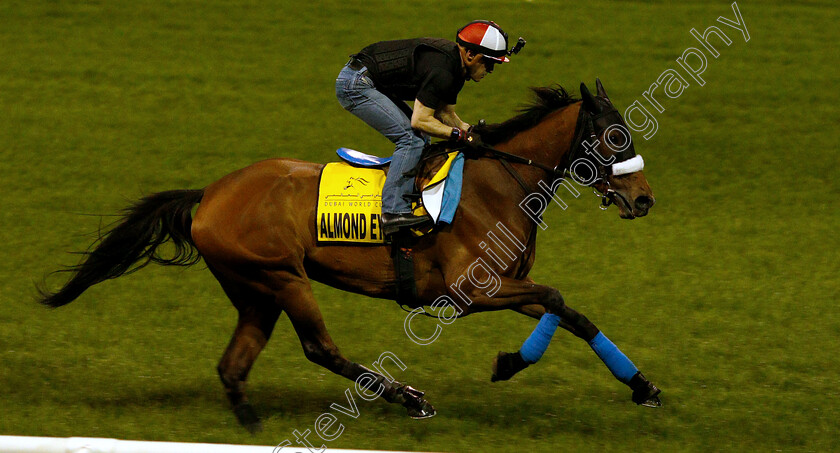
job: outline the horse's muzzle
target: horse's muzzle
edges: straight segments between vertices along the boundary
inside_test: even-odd
[[[634,201],[634,206],[633,215],[636,217],[642,217],[646,215],[651,207],[655,204],[655,199],[646,195],[642,195],[637,197]]]

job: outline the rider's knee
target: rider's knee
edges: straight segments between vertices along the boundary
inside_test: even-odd
[[[411,129],[407,129],[397,140],[397,145],[407,149],[418,150],[422,150],[426,143],[426,139],[422,135],[418,135],[418,133]]]

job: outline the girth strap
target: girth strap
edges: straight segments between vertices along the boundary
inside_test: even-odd
[[[396,276],[395,299],[400,305],[406,305],[413,308],[418,307],[416,281],[414,270],[413,252],[412,245],[413,240],[405,234],[398,233],[391,237],[391,256]]]

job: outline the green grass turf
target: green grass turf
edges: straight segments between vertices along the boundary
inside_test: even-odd
[[[648,217],[630,222],[597,210],[595,197],[586,193],[566,209],[549,208],[532,277],[560,289],[568,302],[599,325],[663,391],[664,409],[639,409],[586,345],[561,330],[541,362],[506,383],[489,383],[491,360],[498,350],[517,350],[535,322],[511,313],[480,314],[456,321],[430,346],[412,344],[401,329],[404,315],[394,304],[342,293],[316,284],[315,291],[334,340],[351,359],[368,365],[387,349],[409,366],[396,377],[426,391],[440,415],[424,422],[408,419],[401,407],[359,401],[359,418],[338,415],[346,431],[327,447],[461,451],[830,451],[838,448],[838,338],[837,213],[838,9],[835,2],[738,2],[752,39],[714,21],[718,16],[733,17],[729,2],[587,2],[585,7],[555,1],[363,2],[180,2],[160,1],[0,1],[0,434],[262,444],[274,445],[311,425],[352,384],[306,361],[285,317],[250,374],[251,398],[265,421],[265,432],[252,437],[235,424],[214,369],[235,324],[235,311],[202,265],[185,270],[153,268],[94,287],[72,305],[50,312],[34,303],[34,285],[44,274],[78,259],[65,252],[85,249],[101,220],[84,214],[112,214],[145,193],[201,186],[263,157],[289,156],[327,163],[339,145],[384,155],[391,145],[340,107],[332,94],[334,78],[349,54],[376,40],[427,35],[449,37],[467,20],[490,17],[530,42],[522,53],[479,84],[467,84],[458,101],[464,120],[504,121],[528,98],[526,86],[560,83],[573,91],[599,76],[621,111],[641,94],[688,46],[699,46],[688,31],[718,25],[734,42],[708,63],[703,88],[693,83],[678,99],[665,99],[657,133],[650,141],[634,136],[658,202]]]

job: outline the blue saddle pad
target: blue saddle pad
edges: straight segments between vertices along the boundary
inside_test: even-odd
[[[383,158],[378,157],[366,154],[352,149],[341,147],[336,152],[341,159],[352,165],[377,168],[387,165],[391,162],[391,157]]]

